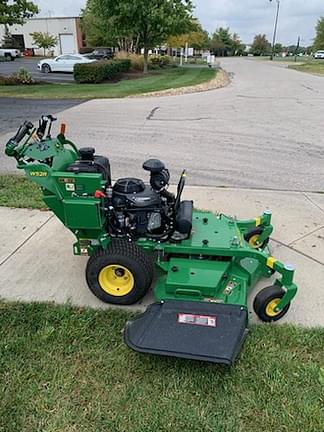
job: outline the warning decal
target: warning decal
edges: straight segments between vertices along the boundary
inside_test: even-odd
[[[193,314],[179,313],[178,316],[178,323],[205,326],[212,327],[216,327],[217,323],[217,319],[216,316],[212,316],[200,315]]]

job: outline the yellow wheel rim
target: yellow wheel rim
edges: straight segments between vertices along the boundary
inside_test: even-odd
[[[125,267],[117,264],[112,264],[105,267],[100,271],[99,276],[99,283],[101,287],[104,291],[110,295],[115,296],[124,296],[130,293],[134,286],[134,277],[132,273]]]
[[[271,300],[266,307],[266,313],[269,317],[273,317],[277,316],[280,312],[281,311],[276,311],[275,309],[281,300],[280,298],[276,298],[276,299]]]
[[[261,245],[259,241],[259,237],[261,237],[257,234],[254,235],[250,238],[248,242],[251,247],[256,249],[260,247]]]

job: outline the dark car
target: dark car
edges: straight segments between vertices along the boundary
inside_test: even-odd
[[[101,59],[112,59],[114,55],[113,50],[110,48],[96,48],[94,51],[86,55],[87,58],[92,59],[100,60]]]

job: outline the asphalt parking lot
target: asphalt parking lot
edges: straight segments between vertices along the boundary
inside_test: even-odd
[[[27,99],[11,98],[0,98],[0,135],[17,130],[20,124],[25,120],[36,122],[42,114],[53,114],[70,108],[81,103],[86,102],[86,100],[73,99],[55,100],[41,100],[35,99],[31,100]],[[0,145],[2,149],[3,141]]]
[[[32,58],[18,58],[13,61],[9,62],[0,62],[0,75],[8,76],[16,72],[21,68],[24,68],[31,72],[34,79],[40,81],[52,82],[59,83],[63,83],[74,82],[73,75],[72,73],[58,73],[58,72],[47,74],[41,73],[37,68],[37,64],[42,58],[38,57],[36,58],[30,57]]]

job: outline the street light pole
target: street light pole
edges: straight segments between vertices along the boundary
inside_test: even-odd
[[[271,60],[273,60],[274,56],[275,45],[276,39],[277,30],[279,14],[280,6],[280,0],[276,0],[277,4],[277,9],[275,23],[273,37],[272,47]],[[272,2],[272,0],[268,0],[271,2]]]

